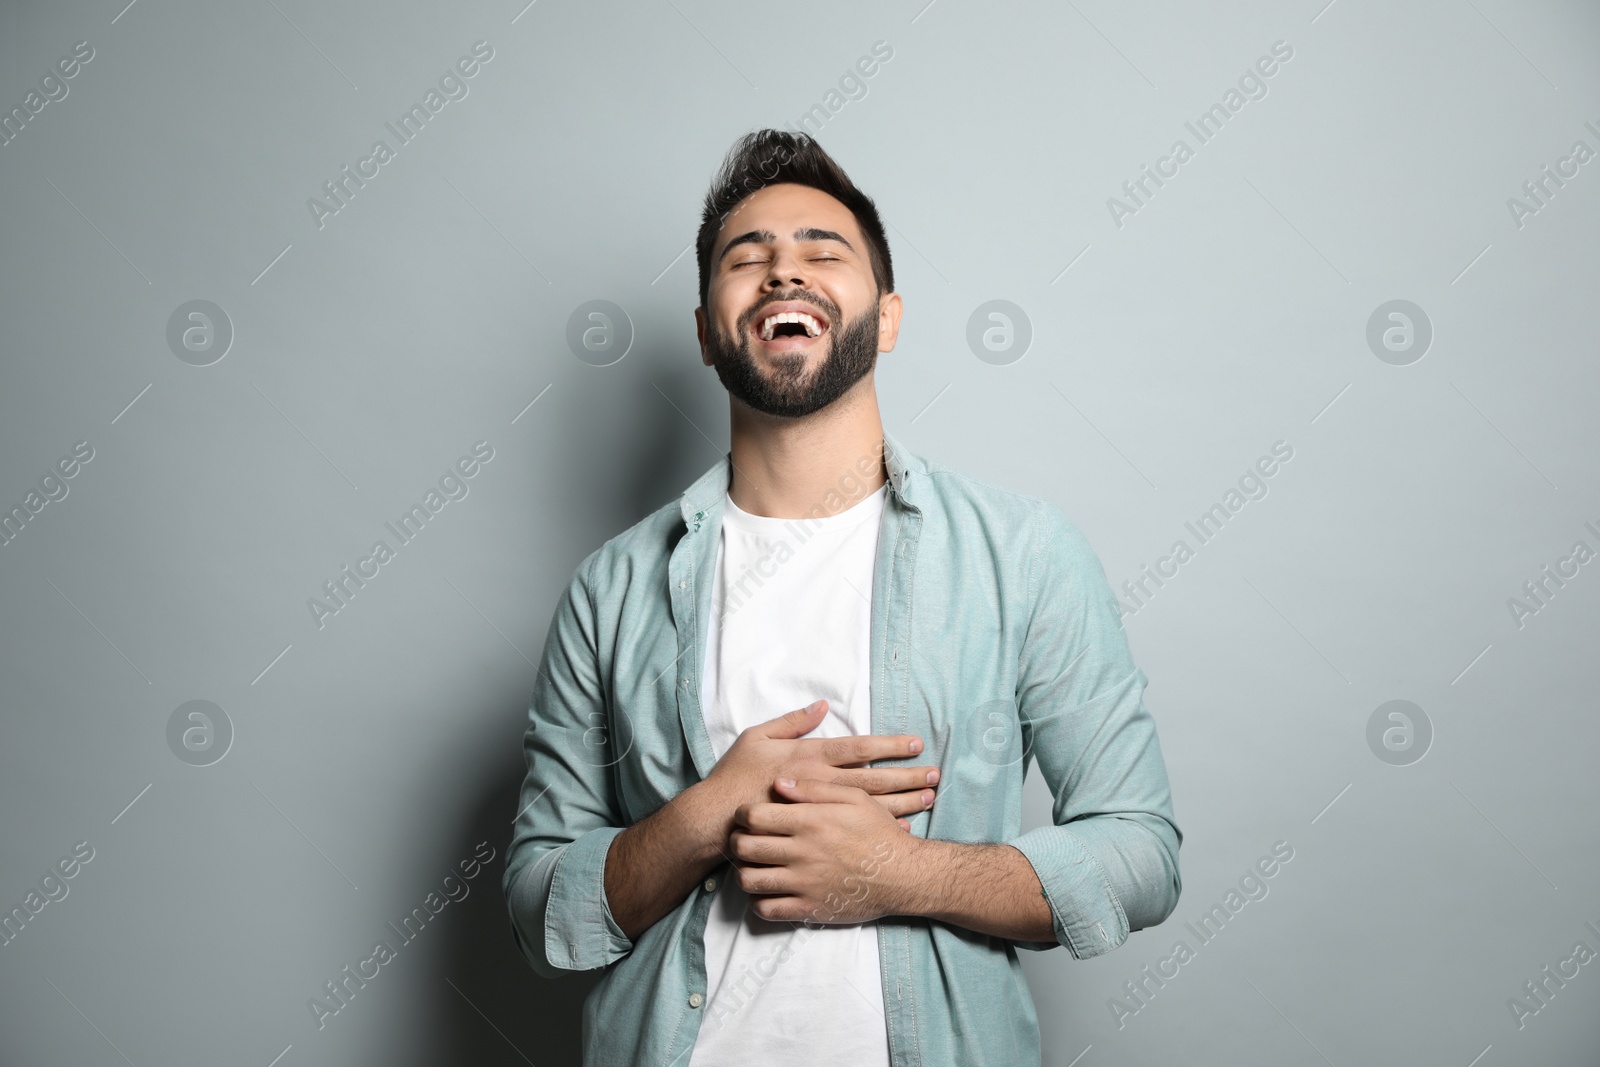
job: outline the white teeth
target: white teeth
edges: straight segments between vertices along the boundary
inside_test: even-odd
[[[786,312],[770,316],[763,321],[760,331],[760,335],[763,340],[771,340],[775,326],[785,323],[798,323],[803,324],[809,337],[818,337],[822,331],[822,327],[819,321],[811,315],[800,312]]]

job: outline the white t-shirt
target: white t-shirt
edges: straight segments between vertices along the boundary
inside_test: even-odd
[[[869,635],[873,569],[885,487],[842,512],[822,519],[783,519],[752,515],[725,498],[702,680],[702,708],[713,751],[719,760],[743,729],[825,698],[830,706],[822,722],[807,738],[871,733]],[[816,925],[761,920],[735,878],[726,876],[716,890],[704,936],[707,982],[705,1010],[690,1067],[812,1067],[816,1064],[847,1063],[855,1067],[889,1067],[876,923]]]

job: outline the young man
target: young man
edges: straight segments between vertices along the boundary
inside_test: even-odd
[[[882,428],[872,377],[878,352],[893,351],[902,312],[878,210],[810,137],[765,129],[736,143],[707,197],[699,238],[700,306],[694,311],[702,354],[730,394],[731,450],[681,496],[588,555],[555,610],[524,736],[528,767],[503,880],[518,948],[541,976],[607,967],[583,1012],[584,1063],[673,1067],[1039,1064],[1037,1016],[1016,951],[1066,946],[1076,959],[1100,955],[1171,914],[1180,893],[1178,830],[1154,723],[1102,567],[1082,535],[1054,504],[976,482],[909,452]],[[1054,795],[1053,825],[1020,833],[1022,778],[1035,761]]]

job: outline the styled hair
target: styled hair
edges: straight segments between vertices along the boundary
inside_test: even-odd
[[[844,204],[852,213],[867,244],[867,252],[879,295],[894,291],[892,260],[885,231],[873,200],[858,189],[828,153],[810,135],[767,128],[744,135],[731,148],[707,193],[696,243],[699,272],[700,307],[706,308],[710,282],[712,250],[724,220],[740,202],[761,188],[785,182],[816,188]]]

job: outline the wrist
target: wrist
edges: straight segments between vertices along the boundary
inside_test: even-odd
[[[937,916],[941,906],[940,877],[942,848],[947,842],[921,838],[904,832],[894,844],[891,858],[886,862],[884,873],[891,887],[890,894],[895,914],[932,918]]]
[[[728,809],[714,783],[708,779],[693,783],[671,803],[680,809],[686,828],[684,845],[695,860],[708,867],[714,867],[726,860],[727,844],[734,825],[732,811]]]

